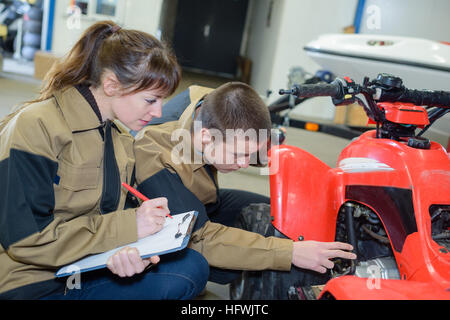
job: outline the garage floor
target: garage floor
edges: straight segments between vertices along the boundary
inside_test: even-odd
[[[348,140],[320,133],[315,133],[293,128],[287,128],[287,135],[286,144],[294,145],[303,149],[311,153],[330,166],[334,166],[340,151],[350,142]],[[34,98],[38,93],[41,82],[29,76],[17,75],[10,73],[0,73],[0,117],[5,116],[13,106],[17,106],[26,101]],[[227,188],[235,188],[260,193],[265,195],[269,195],[269,181],[268,177],[259,175],[259,170],[254,168],[250,168],[240,171],[227,174],[219,174],[219,186]],[[208,76],[200,76],[195,74],[185,73],[183,80],[175,94],[182,91],[192,84],[196,84],[213,87],[216,87],[229,80]],[[219,285],[209,282],[207,286],[206,294],[198,299],[228,299],[228,285]]]

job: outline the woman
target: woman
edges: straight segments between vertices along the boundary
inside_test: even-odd
[[[0,123],[0,264],[0,298],[32,299],[189,299],[194,297],[203,289],[208,277],[208,264],[201,255],[190,249],[163,256],[143,260],[135,249],[125,248],[109,260],[107,269],[81,274],[80,285],[71,290],[66,289],[66,279],[55,279],[54,274],[58,268],[88,255],[103,252],[135,241],[161,230],[165,217],[169,212],[166,198],[153,199],[140,205],[120,187],[122,181],[134,185],[134,164],[133,139],[123,125],[133,130],[141,130],[152,118],[161,116],[162,99],[173,93],[179,83],[180,69],[173,55],[153,36],[139,31],[122,29],[111,21],[97,23],[87,29],[65,59],[51,69],[45,80],[40,97],[4,118]],[[149,264],[157,265],[147,271]]]

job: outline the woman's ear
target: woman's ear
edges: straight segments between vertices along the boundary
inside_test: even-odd
[[[112,71],[106,70],[102,78],[102,84],[105,95],[110,97],[115,96],[121,95],[122,91],[122,87],[120,83],[115,74]]]

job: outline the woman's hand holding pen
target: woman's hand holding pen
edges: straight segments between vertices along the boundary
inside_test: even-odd
[[[161,230],[165,222],[166,217],[170,212],[168,208],[168,203],[167,198],[157,198],[145,201],[136,211],[137,233],[139,239],[146,237],[155,233]]]
[[[143,202],[136,212],[137,234],[139,239],[146,237],[159,231],[162,229],[165,222],[166,217],[169,213],[167,198],[156,198]],[[160,259],[159,256],[154,256],[147,259],[142,259],[139,254],[138,250],[134,248],[125,247],[109,258],[107,264],[107,268],[113,273],[121,277],[130,277],[136,274],[142,273],[149,265],[158,263]]]

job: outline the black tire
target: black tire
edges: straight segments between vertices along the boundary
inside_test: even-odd
[[[264,236],[273,236],[274,232],[274,229],[271,223],[270,212],[270,205],[262,203],[260,204],[252,204],[242,210],[235,224],[235,227],[260,234]],[[230,284],[230,300],[258,300],[263,299],[262,295],[263,291],[262,283],[261,279],[264,274],[260,271],[243,271],[241,276]]]
[[[270,205],[265,203],[259,203],[257,204],[251,204],[243,209],[240,214],[235,224],[235,227],[242,229],[260,234],[264,236],[274,236],[275,229],[271,222]]]
[[[312,271],[302,269],[292,266],[291,271],[272,271],[268,270],[260,271],[244,271],[241,276],[230,284],[230,300],[287,300],[290,286],[304,286],[324,284],[329,280],[329,276],[320,274]],[[267,237],[274,236],[282,238],[287,238],[276,230],[271,223],[270,205],[266,204],[253,204],[243,209],[236,222],[236,227],[246,230],[258,233]]]
[[[34,33],[39,34],[41,33],[42,25],[43,24],[39,21],[35,20],[24,20],[23,27],[23,31],[26,32]]]
[[[22,49],[21,53],[23,58],[27,60],[32,61],[34,58],[35,54],[39,49],[35,47],[25,46]]]
[[[28,46],[35,47],[39,48],[41,44],[41,35],[39,34],[29,32],[25,32],[23,38],[23,46]]]
[[[17,34],[17,31],[9,31],[7,37],[2,46],[3,49],[7,52],[14,53],[15,51],[15,38]]]
[[[43,11],[41,8],[35,7],[30,7],[30,8],[27,13],[28,16],[30,20],[33,20],[42,21],[43,15]]]

